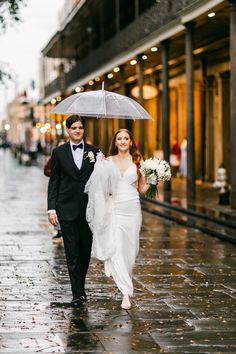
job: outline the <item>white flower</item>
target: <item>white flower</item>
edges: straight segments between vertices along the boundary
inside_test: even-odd
[[[100,150],[96,155],[96,160],[101,161],[103,160],[105,156],[104,155]]]
[[[84,158],[87,159],[88,158],[91,163],[94,162],[95,162],[95,157],[93,152],[92,151],[88,151],[90,152],[87,152],[87,156]]]
[[[143,176],[147,178],[154,183],[155,179],[158,184],[158,181],[163,180],[161,181],[166,181],[170,180],[171,176],[170,166],[169,165],[165,160],[161,160],[158,158],[150,158],[146,160],[141,164],[140,171]]]
[[[170,166],[165,160],[161,160],[158,158],[150,158],[142,162],[140,169],[141,174],[145,177],[147,182],[149,186],[144,195],[151,199],[156,199],[156,196],[158,196],[157,187],[159,181],[166,181],[170,180],[171,176],[171,173]]]

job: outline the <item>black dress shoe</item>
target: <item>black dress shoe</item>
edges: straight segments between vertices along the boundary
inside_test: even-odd
[[[86,303],[86,296],[84,296],[82,295],[75,299],[73,297],[71,304],[72,307],[80,307],[82,306],[85,301]]]
[[[82,307],[83,305],[83,301],[79,298],[77,299],[73,299],[71,302],[71,306],[74,307]]]
[[[62,233],[63,232],[59,231],[58,232],[54,237],[53,235],[53,239],[61,239],[62,237]]]

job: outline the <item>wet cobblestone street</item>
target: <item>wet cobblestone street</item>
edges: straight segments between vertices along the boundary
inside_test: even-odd
[[[71,292],[67,272],[62,241],[52,241],[53,228],[48,225],[46,207],[46,190],[48,180],[38,166],[27,167],[19,165],[9,151],[0,150],[0,292],[1,296],[0,311],[1,324],[0,331],[0,353],[170,353],[236,353],[236,246],[190,228],[183,227],[167,220],[144,212],[139,254],[134,271],[134,281],[135,293],[132,310],[125,311],[120,308],[121,296],[117,293],[113,281],[104,276],[102,264],[95,260],[91,261],[87,282],[88,301],[82,310],[70,308]]]

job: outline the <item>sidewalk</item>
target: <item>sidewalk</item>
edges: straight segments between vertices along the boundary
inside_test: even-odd
[[[236,243],[236,210],[231,209],[230,205],[219,205],[218,196],[218,192],[213,189],[212,184],[208,183],[200,184],[199,182],[196,186],[196,196],[195,200],[188,199],[186,195],[186,179],[172,178],[171,183],[171,192],[165,192],[165,199],[164,196],[163,184],[160,184],[158,191],[159,197],[156,201],[151,201],[144,198],[142,204],[144,209],[157,215],[162,216],[174,221],[188,226],[195,227],[202,231],[232,242]]]
[[[170,196],[172,205],[173,204],[187,209],[188,205],[194,204],[197,210],[201,210],[206,212],[210,210],[216,212],[216,215],[225,214],[231,217],[236,219],[236,210],[234,210],[228,205],[219,205],[219,197],[218,192],[213,188],[213,184],[205,182],[204,183],[198,182],[196,184],[196,200],[187,199],[186,192],[186,179],[182,178],[177,178],[173,177],[171,181],[171,192]],[[164,200],[163,193],[163,186],[160,186],[160,200]]]
[[[9,152],[5,153],[0,149],[0,224],[0,294],[1,298],[0,309],[1,326],[0,331],[0,353],[24,354],[39,353],[60,353],[73,354],[77,353],[136,354],[172,353],[176,354],[189,353],[236,353],[236,246],[205,234],[197,230],[182,226],[144,211],[139,253],[134,271],[135,296],[132,301],[133,305],[131,310],[125,311],[120,308],[121,296],[117,293],[113,281],[104,276],[101,262],[92,259],[86,285],[88,301],[83,309],[70,309],[71,292],[67,272],[62,241],[52,242],[53,229],[48,225],[46,211],[46,190],[48,180],[37,166],[28,167],[19,165]]]

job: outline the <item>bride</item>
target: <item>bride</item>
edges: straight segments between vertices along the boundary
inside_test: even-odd
[[[112,276],[118,288],[123,295],[121,307],[126,310],[131,308],[130,298],[133,294],[132,271],[139,248],[139,234],[142,221],[141,208],[139,198],[139,192],[144,192],[148,186],[144,177],[141,176],[139,169],[142,157],[136,146],[131,132],[125,129],[120,129],[115,133],[110,146],[108,158],[97,157],[97,159],[94,170],[85,188],[89,198],[87,209],[87,220],[93,233],[92,256],[104,261],[105,274],[109,277]]]

